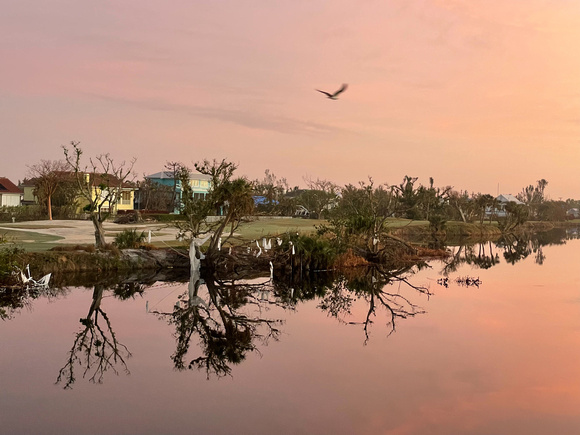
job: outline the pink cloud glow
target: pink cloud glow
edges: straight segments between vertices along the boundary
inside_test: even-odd
[[[306,174],[345,184],[372,177],[379,182],[398,183],[405,174],[417,176],[423,184],[432,176],[436,185],[496,194],[498,183],[502,192],[513,193],[543,177],[549,181],[547,192],[553,198],[579,198],[580,68],[580,3],[566,0],[491,0],[484,4],[449,0],[395,0],[387,2],[187,2],[93,2],[89,5],[63,0],[51,0],[39,5],[34,2],[8,2],[0,18],[0,57],[0,112],[3,156],[0,162],[0,174],[16,181],[26,176],[26,164],[62,157],[60,145],[79,139],[88,156],[108,151],[118,160],[136,157],[139,174],[157,172],[168,159],[189,164],[204,158],[227,158],[239,163],[241,172],[255,179],[267,168],[299,185]],[[339,101],[325,100],[314,88],[333,89],[345,81],[351,85]]]

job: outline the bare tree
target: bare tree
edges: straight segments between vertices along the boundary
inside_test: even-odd
[[[175,210],[174,194],[171,186],[164,185],[147,178],[145,178],[139,185],[140,209],[147,210],[161,210],[169,212],[173,212]]]
[[[300,195],[299,199],[302,203],[302,205],[308,209],[311,217],[320,218],[323,213],[331,208],[337,202],[340,191],[339,186],[329,180],[319,179],[314,180],[310,177],[302,177],[308,189]]]
[[[167,161],[164,167],[165,167],[166,171],[165,170],[166,175],[171,177],[173,181],[172,190],[171,210],[172,212],[177,209],[180,203],[178,196],[178,188],[179,176],[181,172],[185,165],[179,162],[173,161]]]
[[[28,174],[33,180],[35,187],[35,194],[40,201],[46,205],[48,212],[48,219],[53,220],[52,205],[52,199],[59,186],[67,179],[66,175],[68,167],[67,161],[59,160],[41,160],[39,163],[28,166]]]
[[[286,193],[290,190],[286,178],[279,178],[267,168],[265,172],[264,178],[260,180],[256,179],[253,183],[254,193],[259,196],[263,196],[263,200],[259,203],[261,213],[274,214],[278,214],[285,208],[284,199]]]
[[[82,150],[79,146],[80,142],[72,140],[70,149],[63,145],[64,156],[69,168],[73,171],[79,191],[79,195],[87,202],[86,210],[90,213],[90,217],[95,229],[95,243],[97,248],[102,248],[105,244],[103,223],[111,213],[121,197],[122,189],[129,181],[133,181],[135,176],[132,171],[136,159],[134,157],[128,165],[124,161],[117,165],[109,154],[102,154],[89,159],[89,164],[84,166],[81,164]]]

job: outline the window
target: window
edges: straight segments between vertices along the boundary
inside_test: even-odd
[[[131,192],[122,192],[121,195],[121,204],[124,205],[130,205],[131,203]]]

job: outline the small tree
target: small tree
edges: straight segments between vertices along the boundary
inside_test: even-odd
[[[256,180],[253,182],[254,194],[259,196],[263,196],[264,200],[259,206],[260,206],[258,211],[270,214],[279,214],[284,208],[284,195],[289,190],[289,186],[285,178],[279,178],[267,168],[264,177],[262,180]]]
[[[195,164],[195,168],[198,172],[210,176],[210,190],[204,199],[195,199],[189,180],[189,170],[185,167],[180,168],[180,177],[182,185],[182,208],[181,212],[186,221],[175,223],[182,233],[193,239],[205,236],[209,236],[209,244],[206,254],[206,263],[211,269],[216,258],[220,241],[225,230],[229,225],[229,233],[224,243],[232,236],[235,230],[246,216],[253,214],[254,206],[252,185],[246,178],[232,178],[237,166],[233,163],[224,160],[220,161],[215,160],[211,161],[206,160]],[[210,222],[208,217],[215,214],[222,215],[221,219]]]
[[[467,191],[453,191],[451,190],[447,193],[446,198],[451,207],[455,210],[461,219],[462,222],[468,222],[472,221],[477,212],[477,205],[472,195],[471,198]]]
[[[514,231],[517,227],[523,224],[528,220],[529,214],[529,209],[526,205],[522,204],[518,204],[515,202],[508,202],[504,208],[506,216],[502,219],[498,219],[498,226],[502,232],[507,233]]]
[[[178,185],[179,177],[181,170],[184,166],[182,163],[174,161],[167,161],[165,165],[165,174],[170,177],[174,181],[171,187],[172,191],[170,211],[173,212],[179,207],[179,203],[180,199],[178,193]]]
[[[28,166],[28,175],[33,179],[35,187],[35,194],[39,201],[45,205],[48,212],[48,219],[51,220],[53,219],[52,207],[53,197],[60,185],[67,181],[67,175],[68,163],[62,160],[41,160],[39,163]]]
[[[102,154],[94,158],[89,158],[89,165],[82,166],[81,159],[83,152],[79,146],[80,142],[72,140],[70,149],[63,145],[65,159],[69,167],[73,172],[79,190],[79,194],[87,203],[85,208],[89,213],[95,229],[95,244],[98,249],[105,246],[103,223],[113,210],[120,198],[123,186],[134,179],[132,171],[136,159],[132,159],[128,165],[123,162],[117,165],[109,154]]]
[[[517,199],[521,201],[529,207],[531,218],[538,218],[538,210],[540,206],[545,200],[544,193],[546,187],[548,183],[548,181],[544,179],[537,180],[536,186],[530,185],[522,189],[522,191],[517,195]]]
[[[328,227],[321,227],[321,232],[329,231],[335,235],[338,242],[346,246],[355,245],[362,241],[370,253],[377,253],[379,249],[379,243],[387,232],[387,219],[396,213],[398,205],[398,201],[393,188],[386,185],[375,186],[373,180],[369,177],[369,183],[360,182],[358,187],[349,184],[343,188],[341,198],[338,202],[336,207],[331,210]]]
[[[418,199],[418,189],[415,188],[414,185],[418,179],[417,177],[413,177],[406,175],[402,183],[398,185],[393,186],[398,195],[401,208],[404,212],[404,217],[411,219],[418,219],[419,217],[417,207]]]
[[[487,211],[489,211],[491,217],[495,202],[495,198],[489,194],[483,194],[479,193],[474,197],[476,213],[478,217],[480,224],[483,224]]]
[[[151,179],[143,178],[145,179],[139,183],[139,201],[140,209],[149,210],[160,210],[168,212],[173,212],[175,209],[175,201],[173,200],[174,194],[171,186],[164,185],[151,180]]]
[[[299,197],[301,204],[308,209],[312,218],[319,218],[336,203],[340,189],[336,184],[330,181],[322,179],[312,180],[314,179],[303,177],[304,180],[309,190],[304,191]]]

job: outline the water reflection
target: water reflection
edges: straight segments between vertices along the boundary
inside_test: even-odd
[[[473,245],[459,245],[461,246],[451,248],[452,255],[448,259],[444,261],[444,266],[442,272],[442,274],[446,276],[457,271],[460,266],[467,264],[483,269],[487,269],[499,264],[500,258],[496,248],[498,245],[490,241]]]
[[[30,308],[32,298],[36,296],[21,288],[8,287],[0,289],[0,319],[5,320],[11,320],[16,315],[20,313],[23,308]]]
[[[371,325],[381,318],[388,336],[396,330],[396,321],[426,312],[405,294],[405,289],[429,296],[429,289],[410,283],[409,278],[416,268],[407,267],[396,270],[374,268],[354,270],[340,276],[329,274],[317,274],[311,279],[288,277],[284,279],[260,278],[241,280],[193,273],[188,286],[176,299],[170,311],[158,310],[148,311],[173,327],[176,344],[171,359],[175,370],[198,370],[204,372],[207,378],[231,375],[233,366],[242,363],[250,353],[258,352],[272,340],[279,340],[283,323],[283,311],[295,310],[300,303],[316,299],[318,308],[344,324],[362,326],[365,344],[369,341]],[[87,315],[79,320],[81,328],[77,331],[64,365],[59,371],[56,382],[69,390],[77,380],[78,374],[93,383],[103,383],[108,372],[129,374],[128,360],[132,354],[113,327],[114,322],[107,313],[103,303],[103,295],[109,290],[120,301],[132,299],[148,291],[148,285],[130,280],[111,287],[100,284],[95,285]]]
[[[266,345],[270,339],[277,340],[280,333],[279,326],[283,320],[270,318],[263,315],[269,306],[280,306],[287,308],[286,304],[270,294],[272,292],[270,280],[260,283],[240,283],[233,280],[221,280],[214,276],[205,276],[203,280],[199,275],[194,275],[186,292],[179,296],[172,312],[151,311],[157,316],[164,319],[175,328],[176,350],[171,357],[175,368],[179,370],[196,369],[205,371],[208,378],[212,375],[219,377],[231,374],[231,364],[238,364],[244,360],[249,352],[259,352],[259,345]],[[198,355],[190,359],[189,354],[191,342],[195,337],[200,345],[193,351]]]
[[[565,244],[567,240],[578,239],[580,234],[577,228],[555,228],[549,231],[535,233],[507,234],[496,240],[473,244],[462,244],[450,248],[452,254],[445,262],[442,274],[446,276],[458,270],[462,265],[467,264],[482,269],[487,269],[499,265],[502,256],[505,262],[512,265],[527,258],[533,254],[534,262],[539,265],[544,264],[546,258],[543,247],[548,246]]]
[[[411,267],[406,267],[396,270],[389,270],[379,267],[373,267],[340,276],[322,296],[318,307],[325,311],[331,316],[343,323],[354,325],[362,325],[365,337],[365,345],[369,339],[370,327],[384,309],[386,316],[384,323],[388,331],[387,335],[391,335],[396,329],[396,319],[404,319],[426,312],[408,298],[402,291],[401,284],[410,289],[423,294],[430,295],[428,288],[412,284],[409,280],[409,276],[415,268]],[[360,320],[352,320],[352,312],[353,304],[359,300],[364,305],[364,314]],[[397,290],[391,290],[396,286]]]
[[[579,404],[580,325],[577,264],[580,259],[580,240],[549,248],[541,245],[547,260],[538,268],[533,252],[513,266],[505,261],[503,248],[485,242],[485,256],[497,257],[501,263],[475,273],[467,263],[448,278],[452,284],[456,277],[479,274],[485,285],[468,290],[451,284],[447,290],[434,283],[443,265],[438,261],[407,280],[414,285],[430,282],[436,294],[427,302],[428,296],[394,279],[382,289],[373,288],[374,280],[387,279],[370,270],[340,277],[318,274],[310,281],[277,276],[267,285],[268,276],[234,284],[256,284],[246,305],[243,291],[227,292],[218,288],[216,300],[222,309],[252,318],[287,321],[272,326],[283,332],[265,348],[259,339],[251,341],[257,351],[247,350],[241,367],[227,361],[233,379],[206,382],[206,367],[188,371],[190,361],[206,356],[201,337],[193,330],[181,372],[175,372],[171,357],[177,353],[177,326],[170,322],[178,301],[182,313],[195,306],[207,320],[204,303],[211,303],[205,276],[188,288],[186,283],[173,284],[115,280],[124,284],[104,288],[99,306],[107,315],[117,340],[128,347],[133,356],[125,359],[132,376],[124,377],[122,365],[115,365],[119,378],[109,368],[98,388],[88,381],[94,372],[82,376],[86,367],[76,364],[74,391],[62,392],[65,381],[53,386],[60,368],[65,365],[76,336],[87,327],[78,320],[89,318],[106,330],[107,326],[102,314],[88,316],[96,288],[73,288],[68,296],[49,304],[46,297],[17,293],[1,295],[0,304],[7,310],[16,308],[9,320],[0,321],[2,352],[0,376],[4,433],[44,433],[47,428],[60,433],[82,433],[93,427],[101,433],[189,433],[194,421],[197,433],[237,433],[268,434],[284,428],[283,433],[312,433],[509,434],[576,433],[580,423]],[[388,340],[390,313],[371,292],[400,293],[426,314],[408,318],[395,317],[396,331]],[[374,298],[375,314],[371,314],[369,345],[362,348],[364,323]],[[145,309],[146,301],[166,315],[161,322]],[[210,306],[214,322],[224,322],[216,308]],[[268,335],[268,326],[260,326],[257,334]],[[238,339],[236,346],[247,347],[247,340]],[[222,277],[214,285],[233,283]],[[259,350],[266,355],[261,361],[254,357]],[[481,248],[476,245],[471,252],[477,258]]]
[[[68,289],[38,287],[16,286],[9,286],[7,287],[0,287],[0,320],[11,320],[17,315],[21,313],[22,309],[31,310],[33,301],[41,297],[53,299],[59,296],[63,296],[68,293]]]
[[[391,270],[378,267],[351,271],[339,274],[315,274],[307,279],[303,276],[282,276],[275,278],[234,279],[209,275],[201,276],[195,269],[191,274],[188,286],[168,310],[152,310],[152,314],[164,320],[173,328],[176,344],[171,360],[176,370],[198,370],[204,372],[207,378],[231,375],[233,366],[245,360],[250,353],[258,352],[272,340],[279,340],[284,315],[282,311],[271,309],[294,310],[303,302],[316,299],[318,308],[340,323],[362,327],[363,343],[368,343],[372,326],[377,322],[388,337],[395,331],[397,321],[425,313],[425,309],[417,304],[413,295],[431,296],[428,287],[411,283],[410,276],[419,269],[415,266]],[[58,373],[57,383],[71,389],[79,372],[92,383],[102,383],[107,373],[129,373],[127,362],[132,353],[113,330],[113,323],[102,304],[104,291],[110,290],[116,299],[123,301],[142,296],[158,281],[176,278],[156,275],[134,276],[121,278],[115,277],[94,285],[92,299],[86,316],[80,319],[81,328],[77,331],[64,365]],[[453,254],[444,263],[441,273],[446,279],[462,265],[467,264],[483,269],[491,268],[503,261],[511,265],[534,254],[536,264],[543,264],[546,259],[542,248],[547,245],[564,243],[571,238],[578,238],[578,231],[557,230],[534,235],[506,236],[497,241],[453,248]],[[10,320],[41,295],[38,291],[27,291],[20,289],[8,289],[0,293],[0,319]],[[466,286],[479,286],[479,279],[467,277]],[[68,292],[65,287],[42,296],[49,296]]]
[[[110,370],[117,375],[121,371],[129,375],[126,359],[132,355],[126,346],[119,342],[112,326],[111,320],[101,305],[105,287],[101,285],[95,285],[91,304],[87,316],[79,320],[82,326],[81,330],[77,332],[66,362],[59,372],[56,383],[63,384],[65,389],[70,389],[76,380],[75,370],[78,365],[82,371],[82,378],[88,377],[91,383],[102,383],[106,372]]]

